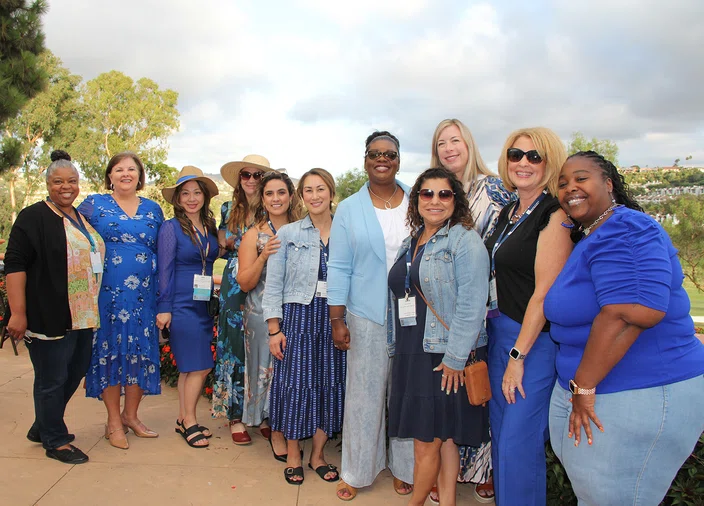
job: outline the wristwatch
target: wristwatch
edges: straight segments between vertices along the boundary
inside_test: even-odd
[[[526,358],[526,355],[521,353],[517,348],[513,347],[512,348],[509,352],[509,357],[514,360],[522,360]]]
[[[591,395],[595,394],[596,388],[586,389],[581,388],[576,384],[574,380],[571,379],[569,382],[569,389],[572,394],[577,395]]]

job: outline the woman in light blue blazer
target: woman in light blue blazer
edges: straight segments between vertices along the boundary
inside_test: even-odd
[[[334,342],[337,348],[347,351],[347,377],[342,448],[341,481],[336,491],[340,500],[350,500],[356,496],[357,489],[371,485],[378,474],[387,467],[385,412],[393,346],[386,324],[388,296],[387,276],[402,242],[409,234],[406,218],[409,188],[396,179],[400,160],[398,139],[387,131],[372,133],[366,140],[365,167],[369,180],[359,191],[339,204],[331,230],[328,281],[328,301]],[[394,477],[394,490],[405,496],[413,491],[413,441],[391,438],[388,465]]]

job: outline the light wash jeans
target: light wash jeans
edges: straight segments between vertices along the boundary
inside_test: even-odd
[[[596,395],[595,411],[604,428],[604,434],[592,425],[593,445],[589,447],[583,432],[579,447],[574,447],[574,438],[568,439],[571,393],[557,384],[553,391],[550,409],[550,431],[552,448],[565,467],[580,506],[657,506],[663,499],[682,464],[688,458],[704,429],[704,375],[664,386]]]
[[[387,325],[380,325],[352,313],[347,310],[347,324],[350,331],[350,348],[347,352],[347,366],[346,389],[342,444],[341,478],[353,488],[361,488],[371,485],[378,474],[387,467],[386,454],[386,407],[390,382],[392,361],[387,352]],[[414,454],[413,439],[390,438],[388,466],[395,477],[409,484],[413,484]]]

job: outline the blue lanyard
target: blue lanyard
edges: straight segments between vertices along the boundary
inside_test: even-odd
[[[495,271],[495,255],[498,249],[505,241],[528,217],[531,214],[544,198],[548,191],[544,190],[540,195],[523,214],[519,219],[517,223],[514,224],[510,231],[506,232],[510,224],[510,218],[493,247],[491,257],[491,274],[493,275]],[[511,214],[513,215],[518,208],[521,201],[516,201],[515,205]]]
[[[411,267],[412,263],[417,255],[419,248],[420,233],[412,256],[411,255],[411,251],[410,245],[405,255],[406,265],[407,269],[404,286],[406,295],[407,298],[410,293],[410,277]],[[426,246],[424,244],[423,248]]]
[[[96,252],[96,246],[93,238],[87,229],[81,218],[81,215],[73,208],[76,214],[77,220],[75,220],[61,209],[47,196],[47,201],[52,203],[57,210],[66,218],[68,219],[70,223],[84,235],[88,240],[90,244],[92,252]]]
[[[208,237],[208,230],[205,226],[205,236],[191,223],[192,227],[197,239],[197,244],[201,258],[202,262],[202,275],[205,275],[206,269],[206,261],[209,254],[209,249],[210,243]],[[203,245],[204,241],[206,245],[204,249]]]
[[[329,243],[328,241],[328,245],[325,245],[322,240],[321,238],[320,241],[320,245],[323,252],[326,265],[327,265],[328,261],[329,249]]]
[[[276,235],[276,230],[273,224],[270,219],[266,221],[267,222],[273,234]]]

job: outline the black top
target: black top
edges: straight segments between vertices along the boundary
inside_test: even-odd
[[[26,291],[26,307],[28,330],[51,337],[63,336],[72,326],[68,292],[67,242],[63,218],[55,213],[45,202],[39,202],[21,210],[11,230],[5,257],[5,274],[25,272],[27,276]]]
[[[503,243],[496,252],[495,259],[496,283],[499,309],[501,313],[522,324],[527,306],[535,288],[535,260],[539,233],[546,227],[552,214],[560,208],[559,203],[556,198],[550,195],[546,195],[537,207]],[[512,226],[508,222],[515,205],[507,205],[500,213],[494,232],[486,241],[486,246],[491,259],[493,247],[506,226],[506,234],[510,232]],[[549,322],[545,323],[542,332],[549,331]]]

